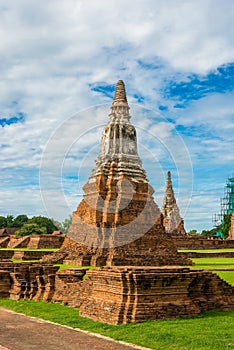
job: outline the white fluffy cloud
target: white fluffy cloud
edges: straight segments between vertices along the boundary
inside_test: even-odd
[[[104,103],[111,103],[108,97],[90,89],[97,84],[113,84],[119,79],[125,79],[130,102],[137,103],[137,95],[144,98],[143,104],[155,112],[155,108],[166,102],[169,107],[170,103],[163,95],[162,90],[167,81],[180,77],[185,81],[188,74],[196,73],[203,75],[223,64],[234,62],[234,5],[232,0],[188,0],[151,0],[87,1],[69,0],[51,0],[46,3],[39,1],[17,0],[10,2],[0,0],[0,17],[1,21],[0,36],[1,73],[0,86],[0,118],[10,119],[20,112],[24,114],[25,121],[0,127],[0,145],[1,179],[0,196],[8,199],[0,207],[3,214],[8,210],[16,214],[21,210],[17,203],[21,186],[28,184],[27,194],[38,185],[38,174],[42,155],[47,143],[53,136],[56,130],[60,130],[60,139],[54,151],[53,163],[56,170],[70,141],[93,126],[106,123],[108,108],[91,109],[88,117],[88,111],[66,134],[67,120],[81,110]],[[190,138],[187,133],[182,135],[195,165],[198,165],[200,174],[204,169],[198,159],[204,156],[205,148],[211,169],[217,169],[215,161],[229,164],[233,161],[230,150],[233,144],[232,134],[233,120],[233,93],[223,95],[213,95],[190,104],[185,110],[173,115],[174,123],[168,123],[163,119],[159,120],[157,125],[152,125],[152,119],[134,116],[132,121],[140,127],[147,129],[155,135],[159,134],[166,144],[179,151],[180,147],[175,138],[175,127],[180,124],[187,128],[194,126],[198,128],[207,128],[210,137],[194,133]],[[98,134],[90,134],[80,140],[67,159],[65,173],[76,171],[72,157],[77,152],[76,162],[81,160],[89,144],[98,139]],[[163,165],[167,164],[165,149],[155,146],[154,155],[159,160],[155,170],[161,172],[158,188],[163,186]],[[42,207],[42,203],[33,204],[25,194],[25,210],[34,207],[36,212]],[[177,157],[175,168],[182,168],[183,160]],[[11,194],[14,199],[16,204],[12,206]],[[184,169],[183,182],[186,177],[186,169]],[[197,216],[190,211],[190,218]],[[73,194],[67,190],[69,199]],[[180,195],[182,207],[184,196]],[[224,174],[218,177],[219,183]],[[149,173],[153,175],[149,166]]]

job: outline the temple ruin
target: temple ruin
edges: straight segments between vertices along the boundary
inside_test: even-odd
[[[145,265],[149,266],[168,265],[190,265],[191,261],[179,254],[173,242],[165,232],[162,215],[153,198],[154,190],[150,185],[137,150],[137,139],[135,127],[130,122],[129,106],[126,95],[124,83],[121,79],[117,84],[114,98],[110,110],[110,119],[103,131],[100,153],[96,160],[96,164],[87,182],[83,187],[84,193],[83,199],[72,216],[72,223],[69,229],[68,236],[71,240],[65,240],[63,247],[54,257],[63,257],[63,261],[76,263],[80,265],[105,266],[123,265],[140,266]]]
[[[54,236],[54,238],[36,237],[15,239],[3,236],[0,244],[5,247],[9,246],[18,248],[23,246],[40,247],[56,243],[59,246],[64,238],[63,246],[56,252],[43,258],[44,262],[24,262],[18,263],[7,260],[10,256],[4,256],[0,262],[0,297],[14,299],[26,299],[61,302],[71,306],[80,308],[80,315],[98,321],[114,324],[179,317],[198,316],[202,311],[215,310],[234,310],[234,288],[215,274],[207,270],[191,269],[185,266],[191,264],[185,253],[178,253],[172,235],[168,234],[174,232],[169,219],[174,218],[176,232],[182,232],[181,220],[174,196],[170,175],[168,172],[167,189],[162,214],[153,198],[154,191],[147,178],[137,151],[136,131],[130,120],[129,108],[123,81],[118,81],[114,99],[111,108],[110,119],[103,132],[100,153],[96,161],[96,165],[84,187],[84,196],[73,215],[68,238]],[[73,265],[90,265],[103,267],[92,269],[83,267],[66,269],[60,272],[58,267],[47,262],[71,263]],[[194,244],[194,238],[190,241],[185,235],[178,238],[187,243]],[[5,251],[9,254],[15,254],[22,259],[22,251]],[[226,243],[233,244],[233,240],[227,240]],[[201,244],[209,242],[203,238]]]
[[[162,207],[163,223],[165,230],[168,234],[175,235],[186,235],[186,232],[184,226],[184,222],[180,215],[179,209],[176,201],[172,184],[171,175],[170,171],[169,170],[167,174],[167,178],[166,189]]]

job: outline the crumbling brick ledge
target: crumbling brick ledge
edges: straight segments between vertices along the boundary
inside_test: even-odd
[[[178,317],[189,317],[199,315],[201,312],[211,310],[234,310],[234,288],[216,275],[206,270],[190,270],[188,267],[163,267],[107,267],[91,270],[86,273],[90,279],[90,286],[83,295],[83,301],[80,307],[80,315],[91,318],[94,320],[114,324],[118,324],[132,322],[140,322],[148,320],[167,319]]]
[[[118,324],[132,322],[142,322],[147,320],[168,319],[178,317],[185,317],[198,316],[202,311],[215,310],[234,310],[234,288],[216,275],[206,270],[193,270],[185,267],[175,266],[148,267],[126,266],[106,267],[87,270],[83,268],[74,269],[67,269],[58,273],[58,268],[52,265],[37,263],[22,263],[0,262],[0,298],[8,297],[15,300],[28,299],[60,302],[71,306],[80,308],[80,315],[94,320],[112,324]]]

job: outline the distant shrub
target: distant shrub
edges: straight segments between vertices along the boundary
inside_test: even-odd
[[[46,227],[41,227],[38,225],[34,223],[29,223],[27,224],[26,224],[19,230],[14,233],[18,236],[26,236],[36,234],[34,235],[42,234],[46,234],[47,232]]]
[[[46,217],[42,216],[35,216],[28,220],[28,224],[35,224],[39,226],[40,227],[46,228],[46,232],[45,233],[51,234],[55,230],[57,230],[57,228],[54,224],[52,220]]]

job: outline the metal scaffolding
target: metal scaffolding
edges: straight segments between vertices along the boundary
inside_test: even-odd
[[[226,214],[230,214],[234,212],[234,178],[233,176],[229,178],[228,179],[226,185],[224,189],[224,197],[220,199],[221,209],[221,210],[220,214],[214,214],[212,219],[213,223],[214,226],[218,226],[221,222],[222,223],[224,215]]]

